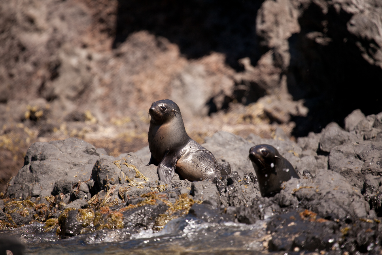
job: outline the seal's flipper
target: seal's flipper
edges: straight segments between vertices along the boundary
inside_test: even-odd
[[[158,166],[158,164],[155,159],[154,159],[152,155],[151,154],[150,160],[146,166],[148,166],[152,164],[155,164],[153,165]]]
[[[177,161],[178,160],[176,156],[170,153],[166,153],[163,159],[159,165],[157,169],[159,177],[160,180],[165,182],[166,184],[170,184],[174,174]]]
[[[175,171],[175,167],[169,167],[165,165],[160,164],[158,167],[158,171],[159,179],[167,184],[170,184],[173,177]]]
[[[223,161],[219,163],[218,164],[218,169],[220,172],[222,177],[223,176],[229,176],[227,175],[231,174],[231,167],[229,163],[230,162]]]

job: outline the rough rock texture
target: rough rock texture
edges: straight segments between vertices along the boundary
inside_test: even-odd
[[[224,207],[226,213],[240,222],[253,223],[259,219],[304,207],[329,218],[382,216],[381,169],[382,114],[382,106],[377,89],[382,81],[382,4],[375,0],[356,1],[294,0],[275,0],[230,2],[193,0],[180,3],[172,1],[70,0],[66,1],[44,0],[3,1],[0,6],[0,193],[22,201],[0,200],[1,226],[15,227],[35,221],[45,222],[57,229],[56,219],[68,212],[88,209],[101,210],[111,222],[104,222],[102,226],[112,228],[120,226],[121,208],[111,208],[117,204],[125,207],[159,205],[159,200],[169,206],[164,215],[156,217],[156,226],[146,225],[150,228],[160,228],[171,218],[185,214],[189,207],[203,199],[214,210]],[[174,99],[181,107],[189,134],[201,144],[208,135],[205,145],[221,161],[229,162],[233,171],[215,184],[192,183],[174,178],[172,185],[166,187],[158,182],[155,167],[144,165],[148,162],[147,135],[148,121],[147,110],[153,101],[165,98]],[[259,198],[256,178],[247,158],[249,146],[266,142],[276,147],[284,157],[290,161],[303,178],[299,183],[287,183],[283,192],[271,199]],[[333,244],[346,251],[377,252],[380,226],[374,223],[340,226],[351,230],[341,232],[346,238]],[[322,193],[307,188],[293,191],[296,184],[323,186]],[[296,245],[287,244],[290,249],[303,249],[302,241],[296,237]],[[331,185],[330,177],[337,180],[339,193]],[[309,239],[320,240],[320,234],[312,237],[309,232]],[[7,191],[7,182],[18,172],[18,176],[12,179]],[[359,194],[371,206],[369,211]],[[297,144],[289,140],[292,134],[297,140]],[[63,140],[70,137],[76,137],[82,140]],[[330,203],[331,199],[342,200],[336,204]],[[318,207],[317,198],[326,206]],[[313,246],[319,249],[330,249],[326,246]],[[161,197],[155,197],[149,192],[157,192]],[[119,154],[140,149],[137,153]]]
[[[28,197],[48,196],[54,193],[71,193],[75,185],[88,181],[93,167],[99,156],[99,154],[94,146],[76,138],[70,138],[65,140],[46,143],[34,143],[28,150],[24,162],[24,166],[19,172],[17,176],[11,181],[10,186],[7,191],[8,196],[14,198],[24,199]]]
[[[322,131],[320,141],[320,150],[327,153],[330,152],[333,147],[348,143],[351,141],[355,141],[356,139],[355,135],[347,132],[343,130],[335,123],[331,123]]]
[[[176,174],[169,186],[159,182],[155,166],[147,166],[150,154],[147,147],[135,153],[126,153],[115,157],[107,155],[104,149],[99,149],[81,140],[72,138],[61,141],[34,144],[28,149],[24,166],[10,184],[5,199],[1,204],[0,225],[2,229],[15,228],[37,221],[45,222],[46,231],[55,231],[62,238],[95,233],[102,235],[108,230],[121,230],[119,240],[128,239],[134,234],[144,230],[159,231],[172,219],[183,217],[201,222],[220,224],[231,221],[255,225],[258,220],[268,220],[267,230],[270,235],[264,249],[271,251],[303,251],[330,250],[354,252],[380,251],[380,221],[382,213],[382,197],[381,160],[382,147],[377,137],[370,138],[362,134],[371,130],[381,133],[380,114],[367,116],[357,113],[356,119],[353,112],[347,119],[352,121],[354,128],[350,133],[331,123],[319,134],[311,133],[308,137],[300,138],[297,143],[282,139],[282,132],[273,139],[265,139],[252,134],[246,139],[227,132],[218,132],[208,139],[204,145],[222,162],[230,163],[232,172],[218,180],[195,182],[180,179]],[[302,179],[293,179],[283,183],[281,192],[270,198],[261,197],[255,172],[248,159],[249,147],[265,143],[274,146],[298,171]]]
[[[307,210],[299,213],[295,212],[291,212],[276,216],[269,223],[267,228],[272,234],[272,238],[269,242],[269,251],[290,251],[303,250],[307,251],[326,250],[330,250],[333,246],[333,245],[341,236],[338,225],[331,221],[327,221],[321,218],[317,218],[315,213]]]
[[[381,80],[381,30],[380,15],[382,7],[378,1],[369,1],[358,3],[351,1],[293,1],[283,0],[273,1],[269,0],[264,2],[259,10],[257,20],[257,33],[260,37],[259,42],[265,52],[262,57],[269,55],[271,66],[279,68],[278,72],[281,80],[285,80],[289,92],[295,100],[304,98],[305,104],[309,109],[308,116],[296,119],[295,135],[301,132],[306,134],[312,129],[317,132],[332,120],[337,118],[341,120],[354,109],[359,108],[368,114],[381,111],[381,105],[373,89]],[[365,84],[362,89],[358,89],[359,84]]]
[[[382,111],[382,107],[375,89],[382,82],[381,59],[381,4],[377,1],[276,0],[228,2],[224,4],[216,0],[206,2],[195,0],[174,4],[174,0],[157,2],[139,1],[71,0],[67,1],[32,0],[24,2],[3,2],[0,7],[0,128],[0,158],[3,163],[0,167],[0,189],[5,192],[5,183],[19,170],[26,148],[36,141],[61,140],[70,137],[78,137],[106,150],[116,156],[126,151],[135,151],[147,145],[147,110],[153,101],[169,97],[178,103],[200,141],[222,129],[246,137],[250,132],[270,139],[277,127],[282,127],[288,136],[292,133],[296,137],[306,136],[311,131],[318,133],[329,123],[335,121],[342,127],[353,129],[354,125],[342,123],[344,117],[359,107],[367,116]],[[375,128],[363,133],[365,137],[382,139]],[[243,105],[247,106],[241,117],[227,115]],[[256,128],[247,124],[257,124]]]
[[[354,189],[342,175],[329,170],[320,170],[313,179],[294,179],[286,183],[285,189],[275,196],[276,201],[279,201],[280,204],[298,206],[314,211],[321,217],[331,219],[343,219],[355,217],[356,218],[365,218],[369,216],[370,205],[365,200],[359,189]],[[325,201],[325,203],[319,202],[321,201]]]

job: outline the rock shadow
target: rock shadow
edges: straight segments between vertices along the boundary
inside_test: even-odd
[[[203,1],[197,0],[183,1],[167,0],[163,1],[137,0],[123,1],[125,0],[118,0],[118,6],[115,39],[113,43],[113,48],[116,48],[127,39],[129,35],[137,31],[146,30],[159,37],[165,37],[171,42],[177,44],[182,54],[189,59],[194,59],[202,57],[209,54],[214,51],[223,53],[226,57],[226,63],[237,71],[244,69],[237,60],[246,57],[250,57],[253,66],[255,65],[260,55],[257,44],[256,31],[256,20],[257,12],[263,1],[221,1],[215,0]]]
[[[382,82],[382,69],[369,63],[362,57],[362,53],[357,44],[367,45],[366,39],[357,37],[348,31],[348,21],[352,18],[350,14],[343,12],[337,13],[334,7],[330,7],[325,15],[318,5],[312,3],[298,20],[301,28],[301,32],[292,36],[289,40],[291,59],[288,75],[288,89],[294,100],[305,99],[305,105],[309,110],[309,114],[305,117],[295,117],[291,120],[296,122],[296,126],[292,133],[295,137],[305,136],[311,131],[318,133],[329,123],[333,121],[344,127],[343,119],[355,109],[360,109],[366,115],[374,114],[382,111],[382,99],[377,90]]]

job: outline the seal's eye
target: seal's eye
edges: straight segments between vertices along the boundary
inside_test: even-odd
[[[160,106],[160,109],[163,113],[166,109],[166,107],[164,106]]]
[[[269,151],[264,148],[261,148],[260,151],[263,157],[266,157],[269,153]]]

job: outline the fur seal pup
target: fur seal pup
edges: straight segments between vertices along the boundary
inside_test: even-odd
[[[281,190],[281,183],[287,181],[292,178],[300,178],[295,170],[289,161],[282,157],[277,150],[277,149],[270,145],[265,144],[261,144],[256,146],[251,147],[249,151],[249,159],[251,160],[257,176],[260,190],[262,196],[264,197],[273,196]]]
[[[185,129],[180,110],[177,104],[169,99],[155,101],[148,110],[151,117],[148,135],[149,148],[151,153],[151,158],[149,164],[153,164],[158,166],[158,171],[159,179],[167,184],[170,183],[175,171],[183,178],[190,181],[211,180],[216,177],[220,177],[220,167],[212,153],[200,145],[189,137]]]

